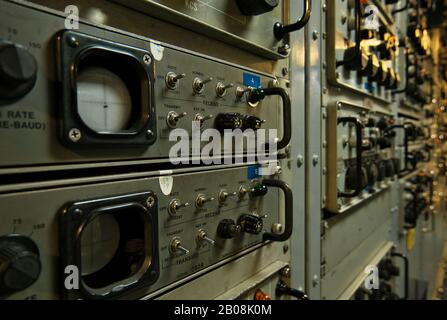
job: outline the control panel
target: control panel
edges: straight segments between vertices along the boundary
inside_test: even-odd
[[[25,191],[0,195],[0,204],[3,209],[0,244],[2,267],[0,271],[0,288],[2,297],[9,299],[95,299],[122,298],[131,299],[158,294],[214,267],[218,266],[272,241],[285,241],[291,236],[293,219],[291,190],[288,185],[274,177],[256,175],[257,166],[251,166],[157,176],[158,172],[148,174],[143,178],[103,183],[70,185],[61,180],[58,187],[50,187],[35,191]],[[80,278],[66,278],[76,271]]]
[[[303,12],[301,18],[297,21],[290,21],[289,13],[291,4],[289,0],[284,1],[272,0],[213,0],[205,2],[196,0],[179,1],[167,0],[134,0],[130,1],[114,0],[114,1],[136,9],[145,13],[217,39],[270,59],[282,59],[288,56],[291,50],[288,34],[302,28],[308,22],[311,12],[311,0],[300,1],[303,5]]]
[[[4,2],[0,13],[3,26],[0,30],[0,54],[1,60],[0,71],[0,149],[9,151],[0,158],[0,167],[48,165],[72,163],[86,163],[123,160],[150,160],[155,163],[165,161],[181,152],[181,158],[202,156],[203,147],[208,146],[206,156],[217,158],[234,153],[248,153],[247,144],[238,149],[224,148],[224,131],[240,130],[234,132],[233,138],[242,140],[248,131],[261,146],[277,138],[277,148],[283,148],[290,142],[290,100],[285,88],[279,87],[275,77],[164,44],[81,23],[78,30],[64,30],[64,18],[54,13],[45,13],[17,4]],[[269,129],[277,129],[277,137],[268,134]],[[35,23],[42,25],[41,33],[35,29]],[[212,139],[215,132],[219,132],[217,139]],[[205,129],[215,129],[211,133]]]
[[[339,87],[388,103],[392,102],[392,91],[400,86],[401,79],[396,68],[396,60],[399,44],[396,29],[389,17],[383,10],[383,5],[377,6],[374,1],[349,0],[349,1],[336,0],[327,2],[326,27],[327,41],[325,37],[327,80],[331,85]]]
[[[395,133],[393,129],[394,119],[391,115],[372,111],[367,108],[340,101],[328,107],[326,126],[327,171],[326,198],[326,210],[332,213],[340,213],[387,188],[400,170],[393,151]]]

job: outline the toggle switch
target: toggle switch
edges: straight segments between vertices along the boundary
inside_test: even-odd
[[[169,249],[171,253],[171,254],[175,254],[180,251],[181,252],[186,255],[189,254],[190,251],[184,247],[182,246],[180,238],[176,237],[172,239],[170,243]]]
[[[171,215],[175,215],[177,214],[179,209],[184,208],[190,206],[190,203],[186,202],[185,203],[181,203],[179,199],[174,199],[172,200],[171,200],[168,206],[168,213]]]
[[[218,198],[221,203],[225,202],[228,198],[229,197],[237,196],[238,194],[239,193],[235,192],[230,193],[224,190],[221,190],[219,193],[219,194]]]
[[[231,88],[235,85],[232,83],[230,83],[226,85],[224,83],[220,82],[218,82],[216,86],[216,92],[217,96],[222,97],[226,95],[227,89]]]
[[[246,195],[249,191],[249,189],[247,189],[243,184],[241,187],[240,185],[238,192],[240,201],[241,200],[246,196]]]
[[[187,76],[186,75],[185,73],[179,74],[177,74],[173,72],[168,72],[165,78],[166,85],[168,89],[172,90],[176,89],[178,85],[178,81],[183,78]]]
[[[205,116],[199,113],[195,115],[194,120],[195,121],[201,122],[200,123],[200,127],[202,127],[205,121],[206,121],[213,118],[213,115],[211,114]]]
[[[166,119],[167,125],[171,128],[176,128],[177,124],[179,120],[187,115],[187,113],[185,112],[178,114],[178,113],[174,111],[170,111],[167,115]]]
[[[211,245],[214,246],[216,241],[210,238],[209,238],[205,230],[202,229],[198,231],[197,236],[197,240],[199,243],[205,241]]]
[[[213,79],[214,78],[210,77],[204,80],[198,77],[196,77],[193,82],[193,89],[194,93],[199,94],[203,93],[203,92],[205,88],[205,84],[206,84],[212,81]]]
[[[241,100],[246,93],[251,91],[251,88],[249,87],[245,88],[241,86],[238,86],[235,91],[236,98],[237,100]]]
[[[208,202],[214,201],[216,199],[213,197],[205,197],[207,196],[203,194],[199,194],[196,199],[196,201],[195,203],[197,208],[203,208],[204,205]]]

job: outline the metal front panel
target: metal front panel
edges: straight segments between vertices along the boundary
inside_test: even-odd
[[[59,108],[56,84],[56,66],[55,40],[56,33],[64,29],[64,18],[58,15],[46,13],[8,2],[2,2],[0,30],[2,38],[22,44],[35,56],[39,66],[36,86],[30,93],[16,102],[3,105],[0,116],[2,121],[0,147],[10,151],[1,157],[0,167],[60,164],[77,162],[82,163],[112,160],[167,159],[170,148],[174,143],[168,140],[169,129],[166,123],[166,116],[169,111],[186,112],[187,116],[179,121],[178,127],[191,131],[191,121],[197,113],[214,116],[222,112],[236,112],[253,115],[266,120],[264,128],[278,128],[281,136],[281,128],[278,127],[281,116],[280,98],[268,97],[255,108],[248,106],[245,101],[237,102],[234,93],[236,86],[242,84],[244,73],[259,76],[261,85],[266,88],[274,77],[249,70],[197,54],[135,36],[129,36],[119,32],[106,31],[104,28],[80,23],[80,32],[123,44],[140,48],[153,55],[155,67],[155,87],[157,127],[157,141],[150,147],[123,146],[114,149],[99,147],[86,148],[66,147],[62,145],[59,138],[57,112]],[[186,78],[179,80],[179,90],[166,90],[165,77],[168,71],[175,71],[186,74]],[[206,78],[213,77],[213,81],[207,85],[204,92],[199,95],[192,95],[192,82],[195,76]],[[215,88],[218,81],[235,84],[223,98],[217,97]],[[203,128],[213,127],[213,120],[207,120]],[[21,144],[13,143],[21,140]]]
[[[325,274],[322,282],[322,298],[331,299],[336,299],[348,286],[354,280],[357,275],[361,273],[379,250],[384,245],[391,239],[391,225],[392,221],[391,216],[390,205],[391,195],[389,191],[385,191],[377,195],[374,199],[366,200],[355,210],[328,220],[328,228],[326,229],[322,244],[322,255],[324,263]]]
[[[152,177],[121,181],[68,186],[2,194],[0,198],[0,205],[2,209],[2,222],[0,234],[5,235],[13,233],[28,235],[39,247],[42,264],[42,272],[37,282],[27,289],[7,297],[9,299],[60,299],[60,280],[63,270],[59,263],[60,253],[59,236],[60,230],[59,221],[63,208],[67,207],[67,203],[147,191],[154,191],[158,204],[158,228],[157,232],[159,247],[160,274],[158,280],[151,286],[123,298],[137,298],[154,292],[161,293],[168,285],[181,282],[193,274],[201,274],[220,261],[227,261],[235,257],[246,253],[262,244],[262,233],[256,235],[245,233],[232,239],[224,240],[216,235],[217,224],[223,219],[232,219],[236,221],[241,214],[257,212],[261,215],[267,215],[264,219],[264,232],[271,232],[272,224],[283,221],[279,214],[280,202],[278,189],[270,188],[264,197],[251,198],[247,196],[240,201],[231,197],[223,204],[219,204],[217,198],[220,191],[224,189],[230,192],[237,191],[241,185],[249,187],[252,181],[247,167],[215,170],[185,174],[174,174],[170,176]],[[190,250],[189,255],[171,254],[169,250],[170,241],[174,237],[180,237],[183,246]],[[180,209],[177,215],[171,216],[166,209],[173,198],[190,202],[190,206]],[[216,241],[215,246],[196,242],[198,229],[206,230],[208,236]],[[215,198],[200,209],[196,209],[194,202],[199,193]],[[210,184],[210,180],[217,183]]]
[[[386,88],[375,81],[370,81],[367,76],[355,70],[350,70],[344,66],[336,66],[337,61],[341,61],[348,57],[344,57],[346,49],[355,45],[355,30],[350,30],[348,26],[354,17],[354,8],[348,7],[355,1],[347,1],[335,0],[326,2],[327,6],[326,21],[325,27],[327,38],[325,42],[325,57],[326,76],[329,84],[333,86],[357,93],[385,103],[391,103],[392,97],[391,90]],[[379,24],[386,27],[389,33],[395,36],[397,33],[394,25],[390,24],[381,10],[377,10],[377,15]],[[395,69],[395,59],[386,60],[382,59],[382,61],[387,68]],[[373,43],[367,43],[364,40],[361,46],[365,52],[372,52],[370,48]],[[370,1],[364,5],[374,4]],[[366,41],[374,40],[374,38]]]
[[[353,139],[356,141],[355,132],[349,124],[338,123],[339,119],[350,117],[360,120],[366,117],[373,119],[377,122],[381,117],[390,115],[377,112],[371,112],[366,108],[343,102],[338,102],[328,107],[326,125],[327,156],[326,193],[326,209],[333,213],[341,213],[382,191],[388,188],[394,176],[386,177],[381,181],[375,182],[370,191],[367,187],[356,197],[340,197],[338,192],[346,190],[345,182],[348,168],[355,165],[356,151],[350,144]],[[386,148],[381,150],[376,146],[367,151],[362,151],[362,163],[366,168],[368,160],[372,162],[390,160],[393,155],[391,148]],[[362,139],[367,139],[372,136],[372,132],[367,128],[363,128]]]
[[[113,0],[119,3],[134,8],[147,14],[180,25],[184,27],[242,48],[271,59],[280,59],[286,56],[284,53],[278,52],[278,48],[285,44],[284,40],[279,40],[274,36],[273,27],[276,22],[287,24],[289,20],[288,15],[289,1],[279,1],[278,6],[271,11],[260,15],[248,16],[242,14],[235,1],[231,0],[222,1],[222,0],[203,1],[197,0],[180,1],[172,0],[135,0],[129,1]]]

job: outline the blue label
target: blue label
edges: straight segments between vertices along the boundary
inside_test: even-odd
[[[366,83],[365,82],[364,87],[368,92],[373,93],[374,93],[375,89],[374,85],[373,85],[370,83]]]
[[[261,85],[260,80],[260,76],[248,73],[244,73],[243,76],[243,82],[244,86],[256,88],[259,88]]]
[[[259,166],[257,165],[252,165],[254,166],[249,166],[247,169],[247,175],[249,180],[257,178],[260,176],[259,171]]]

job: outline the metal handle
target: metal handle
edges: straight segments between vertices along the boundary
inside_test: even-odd
[[[298,299],[299,300],[309,300],[309,298],[306,293],[300,290],[289,287],[287,285],[284,281],[280,280],[278,281],[275,291],[276,297],[280,297],[285,294],[285,295],[289,295],[294,297]]]
[[[281,96],[283,104],[283,136],[281,140],[277,142],[277,149],[281,149],[285,147],[290,143],[291,137],[291,104],[290,97],[284,89],[279,87],[273,88],[265,88],[253,89],[250,94],[253,94],[253,96],[257,101],[261,100],[266,96],[277,95]],[[268,143],[266,146],[266,150],[268,150]]]
[[[408,10],[409,4],[409,0],[406,0],[405,5],[401,8],[393,10],[391,13],[394,15],[398,13],[406,10],[407,8]]]
[[[280,188],[283,191],[285,199],[285,221],[284,232],[280,234],[275,234],[267,232],[263,234],[263,240],[266,241],[266,240],[279,241],[279,242],[288,240],[292,234],[293,228],[293,196],[292,191],[288,185],[288,184],[282,181],[278,180],[269,179],[265,179],[261,181],[263,185],[268,186]]]
[[[404,125],[395,125],[388,127],[386,130],[388,131],[396,129],[404,129],[404,168],[399,171],[399,174],[401,174],[408,171],[408,163],[407,165],[408,157],[408,140],[407,127]]]
[[[274,33],[275,37],[279,40],[281,39],[288,33],[300,30],[301,29],[307,24],[309,20],[311,15],[312,5],[312,1],[310,0],[304,0],[303,3],[303,7],[304,11],[302,16],[296,23],[288,25],[283,25],[282,23],[278,22],[274,24]]]
[[[356,144],[355,148],[356,152],[356,187],[354,192],[350,193],[338,191],[338,197],[346,197],[350,198],[358,195],[362,192],[363,188],[362,179],[363,174],[362,165],[362,133],[363,125],[358,118],[354,117],[343,117],[338,119],[338,124],[343,123],[353,123],[355,127],[356,133]]]
[[[407,91],[408,87],[408,81],[409,75],[408,70],[409,66],[409,61],[408,57],[409,53],[408,50],[405,54],[405,65],[406,63],[405,70],[405,86],[404,84],[403,88],[394,90],[390,92],[393,94],[393,95],[398,93],[402,93]],[[415,75],[417,72],[417,70],[415,70]]]
[[[361,9],[360,11],[361,0],[355,0],[355,5],[354,9],[355,13],[355,49],[354,53],[350,58],[339,61],[336,61],[336,67],[337,67],[348,64],[354,63],[358,60],[360,59],[360,40],[361,18]]]
[[[405,271],[404,282],[404,300],[408,300],[409,286],[409,261],[407,257],[403,254],[394,252],[390,254],[393,257],[398,257],[404,260],[404,267]]]

